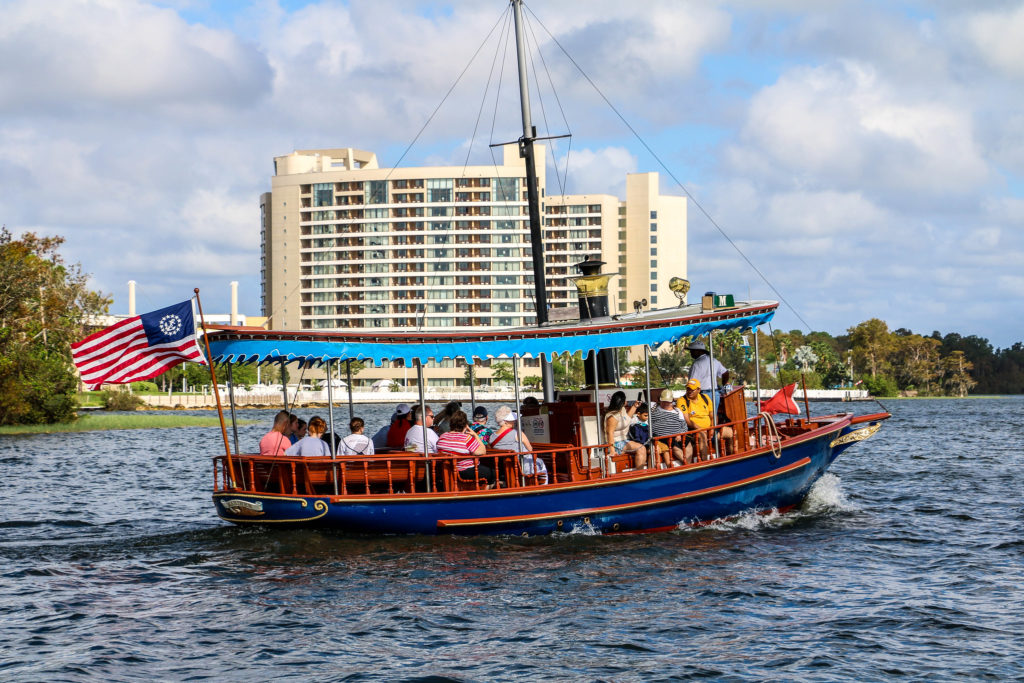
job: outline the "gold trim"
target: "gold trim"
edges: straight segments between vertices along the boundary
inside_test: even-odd
[[[271,519],[247,517],[240,518],[228,517],[220,514],[218,508],[218,517],[227,521],[235,523],[258,523],[262,524],[279,523],[294,523],[312,521],[319,519],[327,514],[329,506],[326,501],[317,499],[313,503],[313,509],[321,513],[310,517],[294,519]],[[285,498],[262,496],[253,496],[251,497],[273,500],[281,500],[299,502],[303,508],[308,507],[308,501],[301,498]]]
[[[865,440],[869,438],[880,429],[882,423],[875,423],[868,426],[851,432],[843,436],[837,438],[830,442],[829,447],[834,448],[838,446],[857,442]]]

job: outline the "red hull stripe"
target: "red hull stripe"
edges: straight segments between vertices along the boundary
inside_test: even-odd
[[[700,497],[744,486],[778,476],[806,466],[812,461],[808,456],[800,460],[781,468],[726,484],[660,498],[631,503],[610,506],[560,511],[556,513],[543,513],[527,515],[487,518],[448,520],[438,520],[438,526],[443,528],[452,527],[505,524],[511,522],[534,521],[621,511],[659,505],[670,502]]]

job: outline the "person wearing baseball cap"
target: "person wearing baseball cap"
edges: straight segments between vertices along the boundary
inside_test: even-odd
[[[406,403],[401,403],[397,405],[386,434],[385,443],[385,447],[397,450],[403,450],[404,448],[406,434],[412,425],[411,418],[411,406]],[[374,439],[376,447],[376,434]]]
[[[488,419],[488,410],[483,406],[478,406],[473,410],[472,421],[470,427],[477,435],[480,440],[487,446],[489,446],[494,435],[494,431],[487,425]]]

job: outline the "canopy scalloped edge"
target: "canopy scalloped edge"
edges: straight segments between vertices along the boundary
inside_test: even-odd
[[[585,355],[593,350],[648,345],[655,348],[667,342],[674,342],[681,338],[703,335],[713,331],[756,327],[769,321],[775,315],[774,310],[752,315],[718,320],[711,320],[647,329],[631,329],[573,334],[561,336],[537,336],[495,340],[409,341],[367,342],[340,340],[244,338],[210,339],[211,353],[216,362],[240,363],[287,362],[303,361],[320,364],[329,361],[371,361],[377,364],[401,359],[407,362],[462,358],[471,363],[475,358],[486,359],[505,357],[536,357],[581,352]]]

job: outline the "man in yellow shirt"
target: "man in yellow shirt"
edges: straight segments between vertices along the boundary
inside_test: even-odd
[[[699,429],[706,430],[712,427],[713,423],[712,414],[712,403],[709,397],[701,392],[701,382],[693,377],[687,382],[685,395],[677,401],[677,405],[685,418],[689,429]],[[700,458],[705,460],[709,458],[709,449],[708,432],[699,432],[697,436],[697,445]],[[734,450],[733,437],[734,433],[731,427],[721,427],[721,437],[725,442],[726,454],[732,454]],[[715,455],[710,453],[710,457],[718,457]]]

